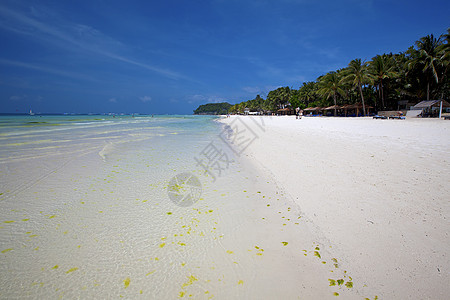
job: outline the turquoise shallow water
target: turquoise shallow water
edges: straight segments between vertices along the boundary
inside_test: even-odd
[[[200,189],[194,199],[188,201],[198,201],[201,191],[202,182],[215,182],[219,177],[224,176],[234,159],[233,154],[228,146],[219,136],[223,131],[223,127],[216,121],[217,117],[203,116],[90,116],[85,115],[71,116],[52,116],[2,116],[0,122],[0,199],[14,197],[34,186],[39,186],[40,181],[68,165],[83,166],[84,177],[93,175],[115,162],[126,161],[130,163],[129,167],[135,175],[141,173],[147,175],[149,181],[155,180],[167,182],[179,173],[194,177]],[[179,196],[190,192],[186,190],[178,190],[178,182],[175,178],[175,188],[169,196]],[[211,144],[217,153],[208,152],[204,149],[212,149]],[[216,161],[214,165],[205,163],[209,154],[209,162]],[[74,170],[70,169],[66,171],[69,175]],[[61,182],[56,185],[65,185]]]
[[[102,133],[102,130],[111,129],[103,132],[111,132],[112,129],[118,132],[122,132],[132,129],[139,129],[152,127],[162,129],[180,129],[192,131],[198,130],[202,130],[210,126],[210,121],[216,117],[204,116],[123,116],[80,115],[41,115],[37,116],[21,115],[0,115],[0,137],[2,140],[23,137],[29,138],[47,136],[55,134],[54,138],[59,138],[58,133],[65,135],[72,135],[75,137],[80,130],[89,131],[93,133]]]
[[[301,250],[313,253],[316,246],[297,207],[270,178],[263,177],[249,162],[242,159],[246,153],[236,154],[223,138],[231,128],[225,128],[212,117],[202,116],[116,116],[1,116],[0,124],[0,298],[16,299],[57,298],[109,299],[120,298],[170,299],[188,297],[199,299],[293,298],[302,294],[306,285],[311,291],[322,264],[317,261],[318,270],[304,274],[301,266],[311,263]],[[182,173],[197,178],[196,184],[186,184],[175,180]],[[192,196],[189,205],[180,205],[170,197],[174,195]],[[327,290],[328,280],[322,277],[320,288]],[[281,283],[273,286],[273,278]]]
[[[125,116],[114,117],[110,116],[0,116],[0,161],[8,161],[41,157],[55,154],[55,152],[68,151],[76,152],[83,151],[108,144],[119,143],[125,143],[158,137],[160,143],[163,136],[170,140],[169,134],[180,134],[179,142],[183,140],[185,134],[189,135],[191,140],[195,136],[205,138],[208,134],[212,135],[217,134],[218,125],[212,122],[212,117],[178,116],[141,116],[137,117]]]

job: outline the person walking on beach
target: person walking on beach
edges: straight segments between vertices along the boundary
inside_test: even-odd
[[[302,115],[303,111],[298,107],[296,109],[296,119],[301,119],[302,117]]]

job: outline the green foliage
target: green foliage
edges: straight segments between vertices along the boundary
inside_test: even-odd
[[[233,106],[232,105],[226,102],[222,102],[224,103],[210,103],[202,105],[200,105],[195,111],[194,109],[194,114],[213,115],[227,114],[229,109]]]
[[[320,95],[324,97],[328,100],[328,99],[333,97],[334,105],[337,105],[337,97],[345,94],[343,87],[344,78],[342,76],[342,72],[330,72],[319,79],[319,84],[318,82],[319,90],[316,92]],[[333,113],[336,115],[336,108]]]
[[[415,58],[410,65],[412,66],[416,65],[421,69],[425,76],[427,84],[427,100],[431,99],[430,98],[430,86],[434,80],[438,85],[440,76],[443,72],[441,70],[445,63],[442,59],[444,55],[440,51],[442,43],[441,38],[443,37],[436,38],[431,34],[416,41],[416,45],[418,49],[418,54]]]
[[[380,107],[385,109],[384,87],[383,83],[387,80],[396,78],[398,74],[395,69],[395,62],[392,56],[384,54],[382,55],[378,55],[373,58],[369,63],[369,71],[373,78],[377,88],[378,96],[379,100],[381,103]]]
[[[365,115],[366,112],[364,95],[362,87],[365,85],[373,83],[373,76],[369,73],[368,66],[368,62],[362,62],[360,58],[358,58],[351,61],[348,66],[344,71],[345,76],[342,81],[346,81],[350,83],[354,86],[358,88],[360,94],[363,107],[363,114]]]
[[[300,93],[299,90],[291,89],[291,95],[289,100],[289,104],[290,102],[292,108],[294,108],[294,109],[298,107],[302,109],[306,107],[302,101],[300,97]]]
[[[364,106],[372,105],[381,110],[387,110],[398,109],[397,100],[409,100],[417,102],[426,99],[449,99],[450,95],[450,27],[446,34],[435,38],[432,34],[421,38],[415,43],[416,49],[413,45],[405,51],[397,54],[385,54],[377,55],[367,62],[363,62],[360,58],[351,61],[346,68],[329,72],[313,81],[302,83],[298,90],[288,87],[280,87],[269,92],[265,100],[258,95],[256,98],[233,105],[229,111],[233,113],[243,113],[246,108],[251,111],[266,112],[275,112],[281,108],[289,107],[293,109],[319,106],[324,107],[334,105],[352,104],[361,100]]]
[[[288,103],[291,96],[291,89],[288,87],[281,87],[277,89],[270,92],[269,93],[267,97],[267,100],[274,104],[271,108],[277,109],[284,108]]]

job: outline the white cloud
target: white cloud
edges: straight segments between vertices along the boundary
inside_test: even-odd
[[[206,103],[219,103],[224,102],[227,100],[226,99],[220,96],[212,95],[207,95],[195,94],[197,95],[193,95],[187,96],[188,103],[192,104],[195,103],[201,102]]]
[[[195,95],[191,95],[187,97],[188,101],[188,103],[202,102],[207,100],[207,97],[203,95],[197,94]]]
[[[248,94],[244,96],[246,96],[257,97],[255,96],[259,95],[264,98],[265,97],[266,97],[269,92],[276,89],[280,87],[281,86],[265,85],[267,86],[260,87],[256,86],[252,87],[251,86],[243,87],[242,90]]]
[[[254,87],[246,86],[248,87],[243,87],[242,90],[248,93],[253,94],[257,94],[261,92],[261,88],[259,87]]]
[[[111,98],[110,97],[109,102],[116,103],[117,103],[117,99],[115,98]]]
[[[63,71],[38,65],[24,62],[9,60],[1,59],[0,57],[0,64],[10,65],[12,66],[30,69],[39,71],[53,74],[67,77],[77,79],[85,80],[94,82],[99,80],[95,79],[87,76],[72,72]]]
[[[14,101],[19,101],[23,100],[27,98],[27,95],[14,95],[10,97],[9,100]]]
[[[145,103],[148,102],[149,102],[153,99],[149,96],[143,96],[138,98],[140,99],[140,100]]]
[[[172,79],[190,79],[183,75],[170,70],[156,67],[115,53],[111,48],[117,48],[123,44],[92,27],[86,25],[70,23],[62,18],[56,16],[50,20],[45,19],[45,22],[7,8],[0,6],[0,15],[4,20],[0,22],[0,27],[14,32],[40,39],[46,42],[52,42],[60,47],[69,48],[73,50],[73,46],[75,46],[89,52],[140,67],[155,72]],[[49,24],[52,20],[57,26]],[[34,13],[35,16],[39,14]]]
[[[289,77],[289,81],[292,83],[295,83],[293,87],[295,89],[299,88],[296,86],[299,86],[304,82],[306,81],[306,77],[302,75],[294,75]]]

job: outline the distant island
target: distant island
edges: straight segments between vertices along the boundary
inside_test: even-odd
[[[224,102],[222,103],[210,103],[202,105],[199,106],[194,112],[195,115],[220,115],[227,114],[229,109],[232,105],[230,103]]]

